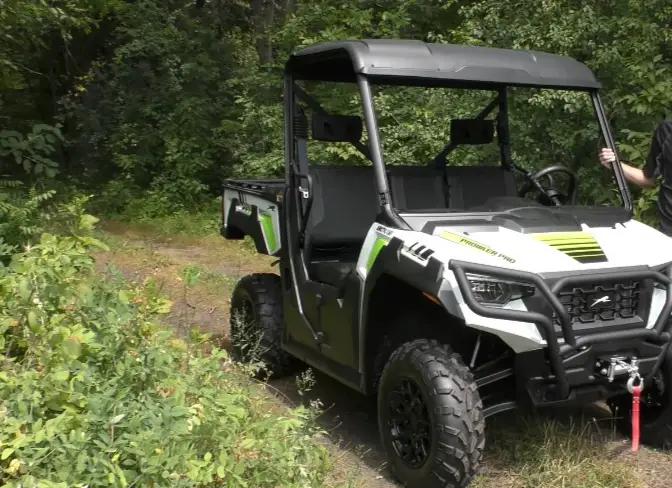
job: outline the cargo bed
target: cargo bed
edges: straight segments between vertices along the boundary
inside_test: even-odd
[[[223,220],[220,234],[227,239],[243,239],[247,234],[252,238],[259,253],[270,255],[277,255],[281,248],[280,229],[280,208],[285,187],[285,181],[281,179],[226,179],[223,184],[222,207]]]

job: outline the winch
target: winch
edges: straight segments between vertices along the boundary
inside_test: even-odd
[[[617,375],[629,375],[626,385],[626,389],[633,395],[632,414],[632,452],[637,451],[639,446],[639,428],[640,398],[644,386],[643,381],[639,372],[638,360],[635,356],[629,359],[620,356],[611,358],[607,361],[599,360],[596,365],[601,375],[607,377],[609,382],[613,382]]]

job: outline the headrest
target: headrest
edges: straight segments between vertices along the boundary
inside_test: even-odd
[[[312,118],[312,139],[317,140],[331,142],[354,142],[361,140],[363,129],[362,119],[357,116],[335,115],[327,115],[315,113]]]
[[[491,143],[494,139],[494,120],[468,119],[452,119],[450,137],[452,143],[458,145],[481,145]]]

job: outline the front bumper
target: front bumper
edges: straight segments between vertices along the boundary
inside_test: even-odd
[[[672,341],[672,329],[670,318],[672,311],[672,263],[662,272],[648,268],[634,271],[615,271],[565,276],[551,285],[540,276],[533,273],[451,259],[448,267],[454,274],[465,303],[474,313],[489,318],[534,323],[542,334],[547,344],[545,361],[550,369],[550,377],[537,374],[527,376],[531,383],[550,383],[554,385],[552,396],[554,401],[566,401],[570,399],[570,386],[592,387],[591,383],[599,383],[593,373],[598,359],[628,349],[640,356],[640,372],[646,382],[650,381],[660,368]],[[558,297],[559,291],[568,286],[611,281],[615,279],[649,280],[667,288],[665,301],[652,328],[639,327],[622,330],[611,330],[607,327],[577,332],[574,328],[570,316]],[[523,311],[485,306],[476,300],[466,273],[471,273],[499,279],[528,283],[536,287],[550,308],[554,311],[561,330],[560,335],[556,330],[551,316],[535,311]],[[545,401],[534,403],[550,403]]]

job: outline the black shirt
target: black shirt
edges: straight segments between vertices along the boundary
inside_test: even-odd
[[[651,146],[645,166],[642,169],[645,176],[650,179],[653,178],[662,177],[662,182],[659,190],[658,203],[658,213],[660,224],[660,230],[669,236],[672,236],[672,120],[664,120],[658,126],[653,133]]]

